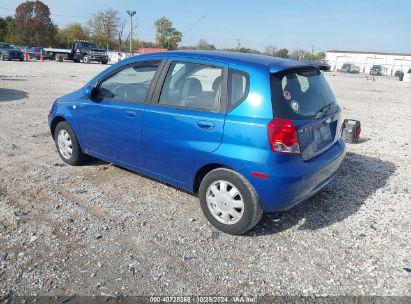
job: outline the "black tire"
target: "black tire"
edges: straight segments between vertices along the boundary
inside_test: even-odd
[[[57,150],[62,160],[66,163],[70,165],[75,166],[82,164],[88,159],[88,156],[82,152],[81,148],[78,142],[77,138],[72,129],[70,125],[67,121],[63,121],[58,123],[56,127],[53,135]],[[58,142],[58,135],[61,130],[65,130],[69,135],[72,143],[72,153],[70,158],[68,158],[64,157],[60,150]]]
[[[105,65],[106,63],[107,65],[108,61],[101,61],[101,63]]]
[[[90,62],[90,56],[88,54],[84,54],[82,60],[83,58],[83,63],[89,64]]]
[[[226,233],[236,235],[243,234],[251,229],[260,221],[263,214],[263,208],[256,192],[252,185],[240,174],[232,170],[225,168],[219,168],[209,172],[203,179],[200,184],[199,193],[200,204],[203,212],[208,221],[216,228]],[[207,205],[206,197],[208,188],[215,182],[221,180],[223,180],[228,182],[235,186],[240,193],[244,203],[244,211],[242,217],[237,223],[231,224],[225,224],[217,220],[210,211]]]

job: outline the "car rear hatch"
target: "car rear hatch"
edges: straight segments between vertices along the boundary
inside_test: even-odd
[[[289,119],[294,125],[297,132],[299,148],[302,159],[307,161],[321,154],[326,151],[338,140],[342,123],[341,112],[333,93],[322,73],[317,67],[306,66],[295,68],[285,70],[271,74],[271,87],[274,118]]]

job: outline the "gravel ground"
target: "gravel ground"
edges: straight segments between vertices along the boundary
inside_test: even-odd
[[[327,75],[346,117],[362,120],[363,138],[359,144],[348,146],[348,153],[339,176],[315,197],[287,212],[264,216],[263,221],[249,235],[236,237],[218,232],[204,219],[196,197],[113,165],[99,161],[80,167],[68,167],[59,158],[47,126],[47,113],[54,99],[77,88],[106,66],[50,62],[0,62],[0,298],[15,295],[192,295],[411,295],[410,205],[411,165],[410,157],[411,85],[387,78],[371,81],[362,76]]]

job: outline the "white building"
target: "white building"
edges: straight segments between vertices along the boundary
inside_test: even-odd
[[[336,71],[340,69],[344,63],[352,63],[360,67],[360,72],[364,73],[368,73],[373,65],[383,65],[383,74],[388,75],[393,75],[397,70],[401,70],[406,73],[411,67],[411,54],[399,53],[370,52],[360,51],[351,51],[331,50],[326,52],[326,59],[330,65],[332,71]]]

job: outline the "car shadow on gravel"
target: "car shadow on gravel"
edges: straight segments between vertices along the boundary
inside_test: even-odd
[[[314,230],[329,226],[333,224],[341,221],[356,213],[370,196],[371,196],[379,189],[385,186],[389,177],[395,172],[396,167],[393,163],[376,158],[353,153],[348,153],[339,173],[334,180],[315,196],[287,211],[265,215],[259,224],[246,235],[250,236],[274,234],[283,231],[300,224],[298,230]]]
[[[11,101],[20,100],[28,97],[28,93],[24,91],[12,89],[2,88],[0,88],[0,102]]]

